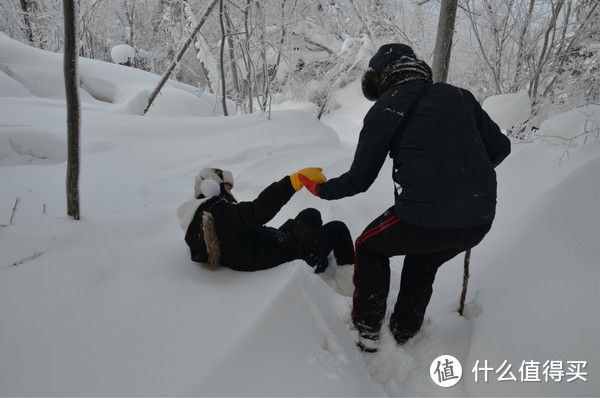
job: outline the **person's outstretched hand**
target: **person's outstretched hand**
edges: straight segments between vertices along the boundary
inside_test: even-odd
[[[323,168],[317,167],[308,167],[300,170],[294,174],[290,175],[290,179],[293,187],[296,191],[300,190],[305,185],[305,181],[308,181],[310,183],[317,184],[322,183],[327,181],[327,179],[322,173]],[[303,179],[300,178],[303,177]]]
[[[314,195],[318,197],[316,190],[317,185],[327,181],[316,181],[299,172],[298,178],[307,189]]]

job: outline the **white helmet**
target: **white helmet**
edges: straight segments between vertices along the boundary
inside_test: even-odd
[[[216,168],[208,168],[208,167],[201,170],[199,174],[195,178],[195,197],[200,198],[203,194],[205,197],[202,187],[202,182],[206,180],[211,180],[216,182],[220,185],[226,183],[230,184],[232,188],[234,184],[233,176],[231,172],[224,170]]]

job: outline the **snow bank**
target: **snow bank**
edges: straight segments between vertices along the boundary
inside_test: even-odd
[[[0,97],[29,97],[30,95],[29,91],[21,84],[18,81],[11,77],[12,73],[8,68],[0,66],[0,87],[2,87],[2,91],[0,93]]]
[[[59,136],[40,129],[38,130],[25,127],[14,126],[0,130],[0,167],[29,164],[41,164],[60,163],[67,160],[67,151],[66,142]]]
[[[160,80],[159,76],[129,67],[100,62],[85,58],[79,58],[79,72],[82,90],[81,95],[83,107],[141,115],[146,106],[149,94],[157,85]],[[63,58],[61,54],[47,53],[12,40],[0,32],[0,45],[5,51],[0,52],[0,73],[0,82],[3,82],[3,89],[0,97],[20,97],[27,96],[27,92],[39,98],[65,100],[63,69]],[[171,114],[181,116],[211,116],[222,113],[220,105],[214,97],[205,93],[199,93],[195,88],[173,81],[168,81],[162,92],[163,98],[158,98],[151,109],[154,114],[159,115]],[[40,57],[44,59],[44,65],[38,65]]]
[[[553,116],[541,123],[538,135],[542,138],[541,142],[548,146],[562,148],[575,147],[588,142],[597,143],[600,137],[600,105],[591,105],[572,110],[562,114]]]
[[[527,92],[525,91],[519,93],[498,95],[489,97],[482,102],[482,107],[496,123],[502,129],[508,129],[518,124],[526,121],[530,118],[532,109],[530,99]]]
[[[512,365],[512,372],[520,380],[519,370],[524,361],[536,361],[540,370],[546,361],[558,361],[568,373],[568,361],[587,360],[588,383],[527,382],[519,383],[498,381],[498,375],[494,373],[488,382],[475,383],[473,377],[466,379],[470,394],[478,396],[587,396],[598,388],[597,372],[600,352],[597,343],[590,345],[600,334],[598,267],[600,256],[598,244],[600,212],[598,205],[600,199],[599,158],[588,151],[588,156],[562,168],[545,169],[543,173],[553,175],[554,183],[539,197],[524,208],[524,214],[511,229],[511,237],[487,250],[491,251],[481,283],[477,288],[476,299],[483,309],[475,321],[468,363],[473,364],[487,360],[497,370],[505,360]],[[525,150],[516,153],[514,161],[531,164],[533,152]],[[531,181],[532,173],[522,168],[522,178]]]

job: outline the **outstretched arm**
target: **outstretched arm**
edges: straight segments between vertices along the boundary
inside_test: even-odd
[[[252,229],[262,226],[271,220],[289,200],[297,190],[301,189],[303,185],[298,179],[299,173],[308,174],[315,181],[325,182],[326,180],[322,173],[320,168],[307,168],[301,170],[297,173],[284,177],[280,181],[273,183],[263,190],[255,200],[248,202],[242,202],[234,207],[236,215],[247,228]]]
[[[376,108],[371,110],[365,118],[364,125],[361,131],[358,143],[350,169],[345,173],[324,183],[313,184],[303,181],[306,187],[315,195],[321,198],[329,200],[338,199],[358,194],[367,190],[376,179],[389,151],[393,137],[400,120],[395,113],[383,112]]]

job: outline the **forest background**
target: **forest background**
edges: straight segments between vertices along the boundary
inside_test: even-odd
[[[228,113],[238,114],[269,110],[272,103],[289,99],[310,101],[319,117],[338,106],[330,94],[361,77],[371,57],[380,45],[390,42],[403,42],[413,47],[418,56],[432,65],[441,3],[433,0],[406,1],[392,0],[219,0],[186,52],[169,77],[231,101]],[[506,132],[514,138],[526,139],[535,132],[540,122],[553,115],[590,104],[600,103],[600,9],[597,0],[460,0],[452,39],[452,54],[448,82],[471,90],[479,100],[498,94],[527,92],[533,106],[531,118]],[[125,64],[161,75],[166,71],[212,1],[191,0],[77,0],[78,11],[79,56]],[[44,50],[62,53],[64,44],[63,9],[61,0],[5,0],[0,5],[0,31],[19,41]]]

